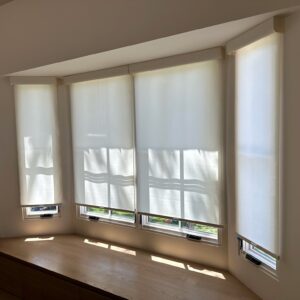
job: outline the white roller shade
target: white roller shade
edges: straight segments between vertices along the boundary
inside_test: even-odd
[[[16,116],[19,165],[21,204],[23,206],[46,205],[62,203],[61,183],[60,160],[58,145],[57,120],[57,113],[56,109],[57,93],[55,85],[41,84],[29,84],[23,85],[17,84],[15,89]]]
[[[132,81],[129,75],[116,77],[73,84],[71,86],[71,103],[74,161],[75,191],[75,200],[77,204],[128,210],[134,211],[135,207],[134,158],[133,113],[133,100]]]
[[[223,223],[222,212],[223,205],[222,188],[223,113],[222,92],[222,64],[219,59],[135,74],[136,123],[138,166],[138,208],[139,212],[202,222],[219,225]]]
[[[275,254],[279,254],[279,145],[279,111],[280,89],[280,34],[273,34],[236,51],[236,162],[237,198],[237,230],[240,235]]]

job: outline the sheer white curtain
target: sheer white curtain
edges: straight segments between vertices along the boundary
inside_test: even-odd
[[[31,84],[25,85],[19,84],[15,86],[15,97],[17,129],[20,186],[21,200],[21,206],[27,206],[57,204],[62,203],[60,159],[58,143],[56,100],[57,102],[57,93],[55,85],[41,84]]]
[[[221,60],[212,60],[192,64],[139,73],[135,74],[136,124],[138,170],[138,212],[184,219],[219,225],[223,223],[222,173],[223,131],[222,71]]]
[[[242,236],[275,254],[279,254],[279,166],[279,111],[280,89],[280,35],[275,33],[267,37],[259,40],[237,51],[236,56],[236,145],[237,219],[237,231]]]
[[[134,158],[133,99],[132,78],[128,75],[71,84],[71,103],[72,121],[74,164],[75,188],[75,200],[77,204],[134,211],[135,207],[135,181]]]

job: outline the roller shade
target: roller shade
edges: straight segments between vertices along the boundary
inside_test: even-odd
[[[280,182],[279,178],[280,160],[279,156],[280,110],[280,69],[281,65],[280,56],[280,34],[275,33],[240,49],[236,53],[236,164],[237,230],[239,235],[251,241],[274,254],[279,255],[279,237],[280,233],[279,216]]]
[[[196,221],[218,225],[223,224],[223,200],[222,196],[223,178],[223,112],[222,89],[222,60],[211,60],[202,62],[145,72],[136,73],[134,77],[135,85],[136,113],[136,133],[138,170],[138,212]]]
[[[59,204],[62,203],[60,157],[59,152],[57,122],[57,113],[56,109],[57,93],[55,84],[17,84],[14,89],[15,93],[18,150],[21,205],[26,206]]]
[[[128,75],[71,84],[71,104],[74,163],[75,195],[76,204],[127,210],[133,211],[135,208],[135,177],[134,158],[133,99],[132,78]]]

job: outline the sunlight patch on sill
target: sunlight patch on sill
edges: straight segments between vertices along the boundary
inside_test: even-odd
[[[189,265],[187,265],[188,270],[194,272],[209,276],[221,279],[226,280],[225,276],[222,273],[218,272],[205,269],[200,269],[192,267]]]
[[[120,247],[112,245],[110,247],[111,250],[119,252],[126,254],[127,254],[131,255],[136,256],[136,251]]]
[[[121,247],[113,245],[108,245],[110,244],[95,241],[91,241],[91,240],[86,238],[85,240],[84,238],[84,243],[95,246],[107,249],[125,254],[136,256],[136,251]]]
[[[152,255],[151,257],[152,261],[168,265],[183,269],[185,269],[185,267],[183,263],[168,259],[162,258],[163,257],[154,256]]]
[[[176,267],[184,270],[190,272],[198,273],[199,275],[203,275],[212,277],[216,279],[226,280],[226,278],[223,273],[214,270],[210,270],[205,268],[199,267],[194,267],[191,265],[183,262],[170,259],[154,255],[150,255],[152,261],[156,263],[159,263],[174,267]],[[91,240],[87,238],[86,238],[82,241],[86,244],[118,252],[124,254],[135,256],[137,256],[137,252],[133,250],[126,248],[106,243]]]
[[[88,239],[86,239],[85,238],[84,243],[95,246],[104,248],[108,249],[109,245],[105,243],[97,242],[93,242]]]
[[[191,272],[195,272],[200,274],[212,277],[219,279],[226,280],[225,276],[220,272],[215,271],[206,269],[204,268],[195,268],[188,264],[184,264],[184,263],[169,259],[164,258],[157,256],[151,255],[151,259],[152,261],[164,264],[182,269],[184,269]]]
[[[27,238],[23,241],[28,242],[32,242],[47,241],[53,241],[54,239],[54,237],[41,237],[43,238],[39,237],[34,237],[30,238]]]

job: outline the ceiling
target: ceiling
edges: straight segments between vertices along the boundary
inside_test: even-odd
[[[12,1],[14,0],[0,0],[0,6]]]
[[[224,45],[227,41],[278,13],[274,12],[238,20],[218,25],[158,39],[151,41],[100,53],[78,58],[18,72],[8,75],[19,76],[55,76],[59,77],[81,73],[119,66],[148,60],[200,50]]]

